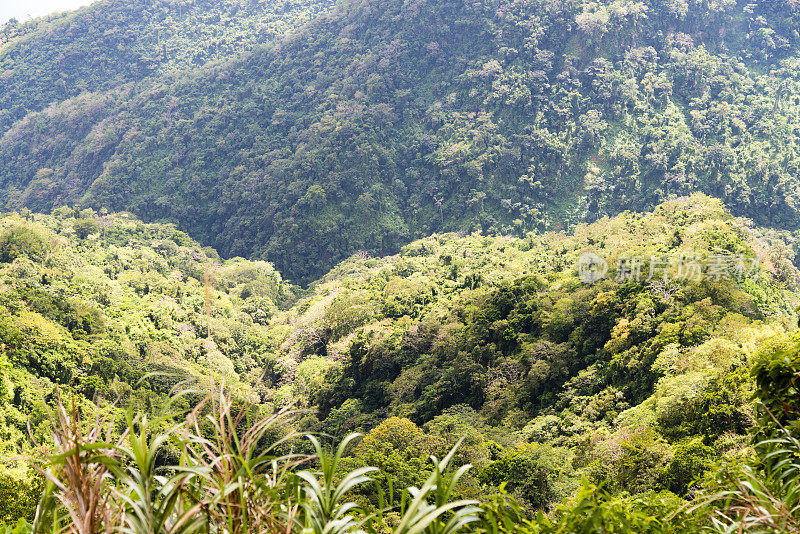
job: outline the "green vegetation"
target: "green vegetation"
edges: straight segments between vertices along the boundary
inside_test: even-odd
[[[800,226],[796,114],[800,111],[798,68],[798,10],[795,0],[643,0],[494,2],[367,0],[343,0],[334,6],[311,2],[134,2],[105,0],[70,15],[5,27],[0,47],[0,206],[46,211],[63,204],[131,211],[147,220],[169,219],[223,256],[267,259],[293,281],[307,284],[359,249],[382,256],[431,233],[463,231],[524,236],[529,230],[564,229],[625,210],[648,210],[663,201],[699,191],[721,198],[735,215],[749,217],[760,225],[796,231]]]
[[[612,526],[622,532],[699,532],[702,528],[789,531],[797,524],[797,383],[800,346],[795,333],[800,273],[793,265],[792,234],[761,230],[726,213],[721,202],[699,194],[661,204],[648,214],[627,213],[576,227],[574,233],[531,234],[525,238],[440,234],[405,245],[399,254],[378,259],[356,254],[305,290],[286,283],[270,264],[237,258],[224,261],[169,224],[145,224],[128,215],[60,208],[51,215],[11,214],[0,219],[0,243],[10,243],[0,269],[0,425],[6,461],[0,468],[0,522],[21,533],[32,520],[38,532],[88,522],[81,532],[97,532],[101,523],[140,532],[188,531],[271,532],[281,529],[335,532],[424,532],[594,532]],[[621,279],[622,259],[629,256],[712,257],[730,253],[761,261],[759,276],[684,279],[672,265],[669,281]],[[591,249],[611,265],[605,280],[586,285],[578,279],[578,256]],[[79,507],[97,502],[95,516]]]
[[[410,0],[101,0],[78,11],[0,27],[0,210],[0,288],[0,534],[46,532],[388,534],[800,532],[800,337],[797,318],[800,302],[800,3],[796,0],[493,0],[489,2]],[[586,265],[605,275],[587,283]]]
[[[0,403],[3,415],[0,427],[6,454],[26,442],[26,422],[31,424],[36,438],[47,437],[48,415],[46,405],[61,390],[72,390],[84,398],[124,399],[126,406],[157,407],[167,397],[172,386],[181,381],[222,382],[243,398],[258,398],[262,371],[274,364],[265,360],[277,342],[264,324],[293,298],[293,290],[268,263],[233,259],[220,264],[216,253],[204,249],[170,225],[146,225],[126,214],[102,215],[65,208],[48,217],[23,218],[12,214],[0,220],[0,329]]]

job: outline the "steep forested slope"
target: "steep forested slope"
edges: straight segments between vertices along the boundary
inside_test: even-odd
[[[3,48],[3,133],[0,143],[0,182],[5,205],[46,210],[65,203],[130,210],[147,219],[168,218],[225,256],[266,257],[291,279],[308,282],[354,250],[386,253],[430,232],[479,229],[488,233],[517,233],[572,224],[629,209],[646,209],[668,198],[700,190],[723,199],[733,211],[767,226],[798,228],[798,145],[797,6],[792,0],[750,2],[667,0],[596,2],[506,1],[478,2],[365,0],[341,2],[331,10],[305,3],[268,9],[260,4],[183,7],[179,4],[106,4],[21,31]],[[313,19],[274,47],[256,45],[315,12]],[[97,36],[117,11],[131,10],[130,42],[119,24]],[[96,65],[60,56],[56,49],[100,57]]]
[[[270,317],[293,299],[292,289],[268,263],[231,260],[221,266],[214,250],[206,250],[170,225],[146,225],[127,214],[99,215],[88,210],[78,214],[64,208],[52,216],[6,216],[0,219],[0,433],[3,442],[0,455],[25,448],[28,423],[37,439],[49,437],[47,405],[61,395],[76,395],[78,399],[119,399],[121,406],[157,408],[177,383],[185,382],[201,389],[214,382],[224,382],[241,397],[259,399],[260,377],[273,343],[266,327]],[[222,336],[208,337],[211,330]]]
[[[714,456],[747,454],[747,430],[754,423],[753,386],[748,371],[757,354],[783,345],[796,326],[790,312],[797,304],[800,273],[791,263],[795,254],[779,234],[763,234],[727,214],[718,201],[697,195],[662,204],[649,214],[626,214],[577,227],[573,235],[554,233],[525,238],[437,235],[407,245],[398,256],[378,259],[353,258],[339,265],[273,326],[287,322],[275,359],[284,379],[274,378],[276,406],[294,403],[319,409],[301,422],[303,428],[338,435],[373,428],[374,441],[365,440],[361,461],[380,467],[399,484],[421,484],[420,457],[467,436],[463,459],[477,466],[478,486],[489,492],[502,483],[528,508],[539,508],[570,494],[584,475],[612,490],[635,493],[664,489],[685,497],[694,479],[710,466]],[[610,264],[606,278],[593,284],[582,283],[576,270],[581,253],[593,250]],[[759,276],[736,275],[736,258],[759,259]],[[626,258],[639,258],[643,263],[638,279],[624,268]],[[726,258],[728,275],[714,266],[715,258]],[[702,266],[691,275],[682,260]]]
[[[280,39],[291,29],[295,30],[326,6],[324,2],[289,1],[285,2],[182,1],[135,2],[104,0],[65,15],[56,15],[24,23],[11,21],[0,32],[0,69],[3,83],[0,87],[0,128],[5,130],[15,121],[34,111],[39,111],[52,102],[59,102],[86,92],[101,91],[194,67],[249,51]]]
[[[667,490],[685,498],[695,478],[725,453],[739,458],[750,454],[747,432],[756,420],[749,369],[759,353],[782,348],[797,325],[791,311],[797,306],[800,283],[791,234],[759,230],[727,213],[718,200],[696,195],[661,204],[651,214],[628,213],[577,227],[573,234],[553,232],[525,238],[440,234],[406,245],[398,255],[382,258],[354,255],[304,292],[284,282],[270,264],[237,259],[224,261],[170,225],[142,223],[128,215],[61,209],[51,216],[8,215],[0,219],[0,429],[5,455],[22,451],[38,454],[25,435],[30,421],[35,439],[48,444],[50,411],[59,398],[72,400],[84,410],[158,412],[178,382],[193,392],[170,407],[164,426],[213,383],[224,383],[236,402],[251,402],[256,413],[292,406],[303,409],[293,426],[337,438],[356,430],[369,433],[345,461],[351,467],[374,464],[397,487],[421,484],[429,472],[428,454],[443,455],[462,437],[466,439],[456,460],[476,466],[460,492],[488,499],[502,483],[527,510],[546,508],[573,493],[584,475],[613,493]],[[577,270],[581,254],[590,250],[608,260],[607,277],[592,284],[582,283]],[[36,487],[28,474],[8,475],[0,463],[0,487]],[[644,262],[639,279],[623,276],[621,260],[633,256]],[[655,255],[659,268],[651,277],[649,259]],[[0,505],[0,522],[15,505]],[[370,487],[359,498],[375,503]]]

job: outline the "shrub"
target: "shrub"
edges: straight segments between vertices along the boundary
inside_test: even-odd
[[[99,231],[99,227],[94,220],[82,218],[83,219],[77,219],[73,224],[73,228],[76,234],[80,239],[84,239],[91,235],[96,233]]]
[[[9,263],[21,256],[26,256],[36,262],[42,262],[51,248],[47,239],[38,231],[30,226],[22,225],[16,225],[0,233],[0,263]]]
[[[43,479],[26,467],[4,464],[0,464],[0,525],[11,525],[22,519],[29,521],[33,519],[35,510],[44,486]]]

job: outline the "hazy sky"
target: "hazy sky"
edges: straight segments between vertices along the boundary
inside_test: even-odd
[[[12,18],[16,18],[21,21],[27,20],[31,17],[39,17],[54,12],[71,10],[81,6],[90,4],[94,0],[0,0],[0,25]]]

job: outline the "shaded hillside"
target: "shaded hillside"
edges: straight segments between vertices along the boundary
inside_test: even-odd
[[[391,253],[410,240],[434,232],[462,230],[512,234],[561,227],[628,209],[647,209],[668,198],[700,190],[723,199],[735,214],[752,218],[762,226],[798,228],[798,132],[794,125],[800,106],[797,72],[797,8],[791,0],[754,2],[618,1],[607,3],[496,0],[491,3],[367,1],[343,3],[320,14],[274,48],[254,48],[234,57],[238,35],[252,44],[251,24],[278,16],[221,6],[220,19],[197,27],[218,33],[225,44],[212,54],[205,34],[171,30],[173,37],[148,37],[171,9],[163,7],[134,32],[141,40],[109,59],[109,70],[64,62],[70,92],[56,94],[51,58],[37,54],[64,41],[82,51],[84,41],[66,38],[62,26],[79,25],[92,11],[77,12],[69,23],[53,21],[4,48],[5,96],[32,103],[3,113],[15,121],[0,138],[0,181],[6,206],[46,210],[65,203],[130,210],[147,219],[168,218],[225,256],[265,257],[293,281],[309,282],[355,250]],[[142,78],[112,65],[133,66],[132,53],[158,57],[161,39],[180,43],[149,71],[145,83],[124,83]],[[270,27],[284,27],[315,11],[312,7],[292,6],[285,16]],[[221,59],[192,69],[191,49],[203,57]],[[194,10],[182,24],[205,20]],[[59,102],[39,112],[41,105],[55,97]],[[80,86],[92,92],[76,96]]]
[[[4,132],[15,121],[54,102],[60,102],[85,92],[103,91],[122,85],[166,76],[173,72],[199,67],[213,61],[234,56],[275,42],[291,29],[296,29],[322,9],[325,2],[288,2],[179,1],[131,2],[116,0],[102,0],[71,13],[50,16],[23,23],[12,21],[0,30],[0,70],[3,82],[0,86],[0,127]]]

